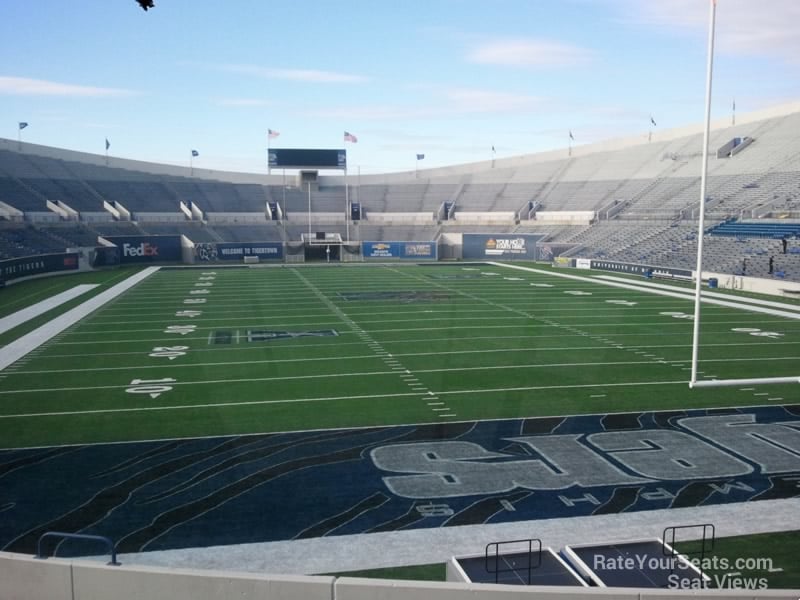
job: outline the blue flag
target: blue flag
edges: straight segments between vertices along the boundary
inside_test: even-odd
[[[416,158],[417,160],[421,160],[425,158],[425,154],[416,154]]]
[[[196,150],[191,150],[191,153],[192,157],[197,157],[199,156],[199,152]]]
[[[19,122],[19,130],[21,130],[27,127],[28,125],[28,123],[26,122]]]
[[[107,151],[110,147],[110,143],[108,139],[106,137],[105,142],[105,148]]]
[[[650,117],[650,121],[653,126],[656,126],[656,123],[653,117],[651,115]]]

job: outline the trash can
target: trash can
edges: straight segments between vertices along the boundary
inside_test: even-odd
[[[716,278],[709,278],[708,281],[708,287],[711,288],[718,288],[718,279]]]

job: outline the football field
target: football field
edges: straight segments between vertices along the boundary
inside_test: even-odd
[[[570,279],[549,268],[515,269],[487,264],[161,269],[0,373],[0,446],[8,448],[407,424],[743,406],[790,405],[800,401],[800,385],[688,389],[694,304],[689,299],[654,294],[633,279],[627,288],[609,287],[594,274]],[[703,379],[792,376],[800,372],[800,306],[794,305],[798,316],[752,312],[733,306],[703,305],[699,377]]]
[[[799,399],[797,384],[688,389],[693,304],[687,288],[612,276],[529,266],[464,263],[447,265],[319,266],[251,268],[175,268],[97,273],[32,282],[1,291],[0,327],[24,309],[30,319],[0,334],[6,359],[31,335],[47,341],[0,372],[0,549],[31,554],[46,531],[67,531],[109,536],[124,553],[546,519],[796,497]],[[700,376],[706,379],[794,376],[800,354],[798,304],[749,304],[753,299],[722,294],[703,307]],[[61,556],[93,551],[78,542],[50,547]],[[40,303],[63,298],[58,307]]]

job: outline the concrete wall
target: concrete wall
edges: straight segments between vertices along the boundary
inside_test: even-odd
[[[433,212],[404,212],[398,213],[378,212],[368,211],[367,218],[363,220],[365,224],[374,225],[420,225],[427,226],[435,223]]]
[[[312,576],[283,576],[228,572],[136,567],[132,566],[108,566],[101,563],[55,559],[40,560],[27,556],[0,552],[0,600],[148,600],[162,598],[173,600],[224,600],[236,598],[242,600],[408,600],[508,600],[527,598],[538,600],[688,600],[735,600],[776,599],[797,600],[800,590],[766,590],[750,591],[710,590],[694,591],[656,590],[540,587],[532,588],[517,586],[439,582],[417,582]]]
[[[703,278],[718,278],[718,287],[722,289],[731,289],[790,298],[800,298],[800,282],[782,280],[780,279],[768,279],[733,275],[722,273],[713,273],[703,271]],[[692,272],[694,277],[696,272]]]
[[[72,568],[69,562],[54,560],[44,561],[21,555],[0,552],[0,600],[72,600]]]
[[[509,226],[515,223],[516,214],[512,211],[498,211],[488,212],[466,211],[461,211],[457,208],[453,219],[456,223],[464,225],[464,224],[487,225],[487,226],[498,225]]]

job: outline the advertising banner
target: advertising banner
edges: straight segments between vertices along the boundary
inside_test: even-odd
[[[685,269],[679,269],[638,264],[599,260],[591,260],[591,269],[618,272],[628,274],[654,276],[666,276],[692,279],[692,271]]]
[[[177,235],[173,236],[167,235],[165,236],[102,236],[107,240],[119,247],[120,264],[160,262],[182,262],[181,237]]]
[[[254,257],[260,260],[284,260],[283,242],[228,242],[226,243],[201,243],[195,244],[195,254],[198,261],[203,262],[228,261],[242,261],[247,257]]]
[[[436,260],[437,256],[437,246],[435,242],[362,242],[362,254],[365,259],[396,259],[419,260]]]
[[[0,261],[0,284],[14,279],[47,273],[54,272],[77,270],[79,266],[78,253],[59,253],[17,258]]]
[[[498,235],[482,234],[463,234],[463,259],[520,260],[537,260],[537,242],[542,239],[544,235],[516,234],[502,234]]]

